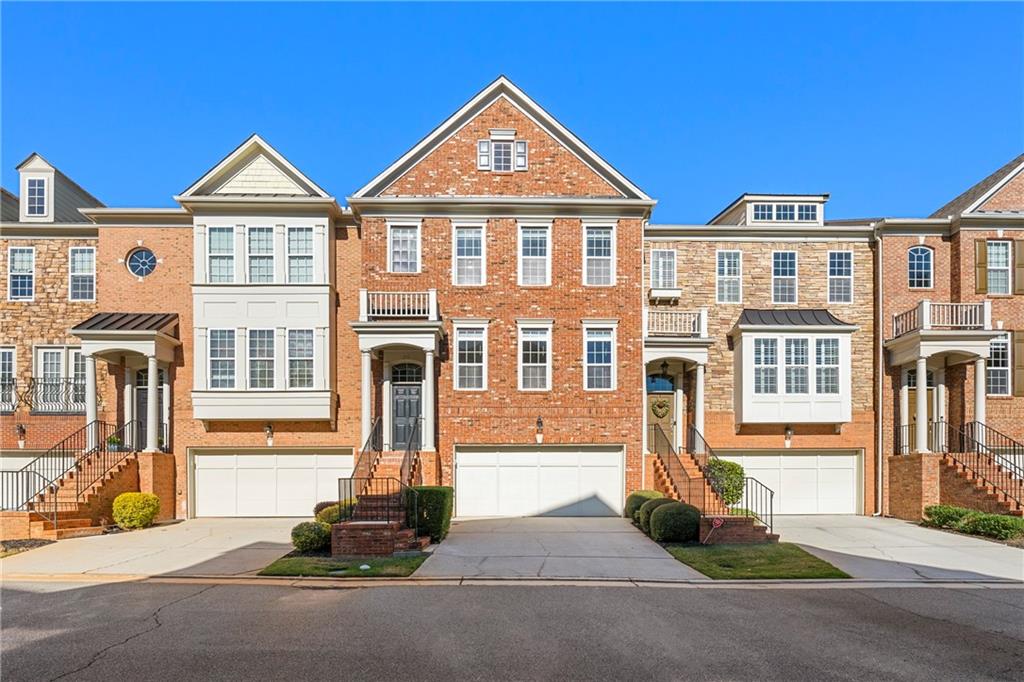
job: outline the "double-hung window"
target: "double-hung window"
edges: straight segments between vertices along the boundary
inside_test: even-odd
[[[933,253],[930,248],[923,246],[916,246],[908,249],[908,286],[912,289],[928,289],[932,288],[933,270]]]
[[[248,334],[249,352],[248,356],[249,368],[249,387],[253,389],[273,389],[275,385],[275,329],[249,329]]]
[[[213,283],[230,283],[234,281],[234,263],[235,243],[233,227],[209,227],[208,232],[208,282]]]
[[[418,225],[390,225],[389,230],[389,272],[400,273],[418,273],[420,269],[420,242],[419,233],[420,229]]]
[[[463,286],[479,286],[484,284],[485,273],[484,238],[484,228],[480,226],[455,226],[454,231],[454,253],[453,284]]]
[[[839,338],[819,338],[815,340],[816,356],[815,361],[816,365],[815,390],[816,394],[839,394],[840,390],[839,375],[839,362],[840,358],[839,347]]]
[[[986,242],[987,256],[987,294],[1006,295],[1011,294],[1010,281],[1010,241],[995,241],[991,240]]]
[[[287,231],[287,246],[288,282],[298,284],[313,283],[313,227],[289,227]]]
[[[46,215],[46,180],[41,178],[31,178],[27,180],[27,206],[26,213],[30,216],[42,216]]]
[[[809,361],[808,352],[808,338],[790,338],[785,340],[785,393],[790,394],[808,394],[808,365]]]
[[[456,358],[456,390],[486,390],[486,327],[468,327],[458,326],[455,331]]]
[[[275,267],[274,262],[274,236],[272,227],[247,227],[248,267],[248,282],[253,283],[273,283]]]
[[[1003,396],[1010,395],[1011,387],[1010,341],[1008,335],[1003,335],[990,341],[990,356],[987,362],[987,391],[988,395]]]
[[[851,303],[853,295],[853,256],[851,251],[829,251],[828,256],[828,303]]]
[[[718,303],[741,303],[741,252],[737,250],[728,251],[718,251],[716,255],[716,286]]]
[[[30,301],[34,299],[34,275],[35,253],[34,247],[11,247],[8,251],[8,299],[14,301]]]
[[[756,394],[778,394],[777,379],[777,339],[771,338],[754,338],[754,388]]]
[[[519,242],[519,285],[524,286],[545,286],[550,284],[551,261],[550,242],[550,229],[545,226],[521,226]]]
[[[651,251],[651,289],[676,289],[676,251],[673,249],[655,249]]]
[[[288,331],[287,345],[288,357],[288,388],[314,388],[314,333],[312,329],[293,329]]]
[[[492,130],[492,139],[485,139],[477,141],[477,169],[498,172],[527,171],[528,166],[528,144],[526,140],[514,139],[515,130]]]
[[[496,172],[509,172],[513,170],[513,141],[492,141],[492,170]]]
[[[95,249],[91,247],[72,247],[69,251],[69,299],[73,301],[91,301],[95,299]]]
[[[519,332],[519,389],[526,391],[543,391],[550,390],[551,357],[550,351],[551,333],[550,327],[520,327]]]
[[[793,251],[773,252],[772,289],[774,304],[797,303],[797,253]]]
[[[584,261],[584,284],[592,286],[609,286],[613,284],[615,276],[613,238],[613,227],[587,226],[585,230]]]
[[[11,347],[0,348],[0,411],[7,412],[12,412],[15,408],[15,349]]]
[[[210,329],[209,334],[209,388],[214,389],[233,389],[235,385],[235,359],[236,355],[235,346],[235,329]]]
[[[614,360],[615,356],[615,328],[586,327],[584,331],[585,359],[585,389],[590,390],[613,390],[615,386]]]

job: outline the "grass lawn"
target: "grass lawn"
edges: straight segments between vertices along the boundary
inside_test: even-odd
[[[850,576],[825,561],[813,556],[797,546],[789,543],[741,545],[670,545],[665,548],[678,560],[713,579],[798,579],[849,578]]]
[[[265,576],[355,577],[405,577],[411,575],[426,559],[427,555],[408,557],[361,557],[335,558],[328,556],[289,556],[278,559],[258,574]],[[360,565],[370,565],[369,570],[360,570]]]

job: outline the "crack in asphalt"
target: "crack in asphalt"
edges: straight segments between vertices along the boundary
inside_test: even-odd
[[[163,604],[153,611],[148,618],[153,620],[152,626],[131,635],[118,642],[106,646],[96,652],[86,664],[75,669],[68,671],[50,679],[51,682],[79,673],[91,667],[112,649],[122,646],[135,639],[158,629],[163,625],[159,618],[159,614],[166,608],[200,595],[219,586],[217,585],[209,585],[195,592]]]

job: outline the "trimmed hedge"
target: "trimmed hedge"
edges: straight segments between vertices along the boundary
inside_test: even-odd
[[[118,495],[115,499],[112,506],[113,519],[118,526],[123,529],[135,529],[149,527],[154,521],[160,510],[160,500],[155,494],[136,492],[128,492]]]
[[[417,494],[417,523],[419,535],[429,535],[432,543],[437,543],[443,540],[448,534],[453,513],[453,503],[454,499],[453,488],[449,486],[417,486],[412,488]]]
[[[319,521],[301,522],[293,528],[291,532],[292,543],[296,550],[303,552],[319,552],[331,546],[331,526]]]
[[[660,506],[674,502],[672,499],[663,497],[649,500],[642,505],[638,513],[638,522],[641,529],[645,534],[649,534],[650,530],[649,523],[650,517],[654,510]]]
[[[745,475],[743,467],[739,463],[714,458],[707,463],[707,476],[714,481],[715,487],[720,493],[723,501],[727,506],[735,504],[741,500],[744,491]]]
[[[975,510],[947,505],[934,505],[925,508],[925,525],[950,529],[969,534],[1003,540],[1009,540],[1024,535],[1024,518],[1015,517],[998,514],[985,513]]]
[[[641,506],[647,501],[664,497],[663,493],[655,490],[638,490],[631,494],[627,497],[624,509],[624,517],[638,522],[637,515]]]
[[[347,499],[341,502],[333,504],[323,508],[316,514],[317,521],[331,525],[338,523],[349,518],[356,503],[354,499]]]
[[[319,502],[314,506],[313,511],[313,515],[314,517],[318,516],[321,511],[326,508],[332,506],[336,505],[339,503],[336,499],[331,501],[323,501]]]
[[[936,527],[954,528],[966,515],[979,513],[974,510],[950,505],[933,505],[925,508],[924,512],[925,514],[924,524]]]
[[[651,538],[657,542],[666,543],[680,543],[697,541],[699,534],[700,513],[697,508],[687,504],[673,501],[656,507],[650,515],[649,524]]]

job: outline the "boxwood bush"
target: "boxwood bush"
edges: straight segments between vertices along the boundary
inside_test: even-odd
[[[324,509],[328,507],[333,506],[338,504],[338,500],[334,500],[330,501],[323,501],[319,502],[314,506],[313,511],[313,516],[315,517]]]
[[[431,542],[436,543],[441,541],[448,535],[453,511],[453,488],[449,486],[417,486],[412,489],[417,492],[417,521],[418,531],[421,536],[430,534]]]
[[[737,463],[715,458],[710,460],[707,465],[708,478],[714,482],[715,489],[719,491],[724,503],[728,506],[738,503],[741,499],[744,491],[745,473],[743,467]]]
[[[969,534],[989,537],[1000,540],[1008,540],[1024,535],[1024,518],[1014,517],[1006,515],[986,513],[966,508],[947,505],[934,505],[925,508],[925,525],[950,529]]]
[[[932,505],[925,508],[924,513],[925,517],[924,521],[925,525],[937,527],[953,528],[966,516],[970,514],[978,514],[975,510],[949,505]]]
[[[346,499],[339,503],[335,503],[322,508],[315,516],[318,521],[331,525],[338,523],[349,518],[356,503],[354,499]]]
[[[326,523],[317,521],[299,523],[291,531],[292,542],[295,549],[301,552],[318,552],[329,548],[331,543],[331,527]]]
[[[624,516],[638,523],[637,515],[641,506],[648,500],[662,498],[664,497],[663,493],[655,490],[638,490],[631,494],[627,497],[624,509]]]
[[[697,540],[699,534],[700,512],[696,507],[679,502],[674,501],[667,504],[656,506],[650,515],[649,524],[651,538],[657,542],[666,543],[674,543],[693,542]]]
[[[149,527],[154,521],[160,510],[160,500],[155,494],[136,492],[128,492],[118,495],[115,499],[112,506],[113,519],[120,528],[127,529],[135,529]]]
[[[648,500],[640,508],[638,515],[638,522],[641,529],[645,534],[649,534],[650,530],[649,523],[650,517],[654,510],[660,506],[674,502],[675,501],[669,498],[662,497]]]

